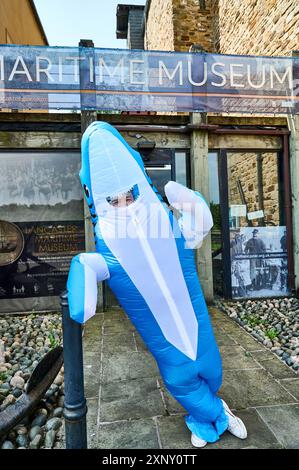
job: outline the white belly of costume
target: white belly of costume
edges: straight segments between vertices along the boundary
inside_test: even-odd
[[[167,212],[149,186],[134,203],[126,207],[110,211],[103,217],[99,217],[99,226],[102,238],[128,275],[146,302],[167,340],[180,351],[193,360],[197,357],[198,327],[197,321],[183,274],[174,237]],[[130,232],[125,237],[126,231]]]

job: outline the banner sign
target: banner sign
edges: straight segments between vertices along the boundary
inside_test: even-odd
[[[37,110],[97,110],[190,112],[194,111],[209,112],[250,113],[299,113],[299,58],[293,57],[234,56],[203,53],[193,53],[87,48],[15,46],[0,46],[0,109]]]

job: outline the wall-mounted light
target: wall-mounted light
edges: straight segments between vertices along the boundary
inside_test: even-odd
[[[152,150],[156,147],[156,142],[154,141],[145,140],[147,141],[139,141],[137,144],[137,148],[140,149],[148,149]]]
[[[150,153],[153,151],[156,146],[156,141],[144,140],[142,141],[137,142],[137,147],[141,154],[143,160],[145,161],[149,160]]]

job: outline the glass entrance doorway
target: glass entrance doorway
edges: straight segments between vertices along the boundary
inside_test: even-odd
[[[212,250],[215,293],[226,298],[250,298],[283,296],[290,293],[288,282],[289,275],[288,268],[288,234],[289,228],[286,223],[286,210],[284,194],[284,178],[281,152],[274,150],[254,150],[250,151],[234,150],[222,150],[209,153],[210,187],[211,210],[213,214],[214,222],[212,233]]]

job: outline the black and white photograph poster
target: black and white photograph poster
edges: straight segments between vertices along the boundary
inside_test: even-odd
[[[246,227],[230,230],[231,273],[232,298],[273,297],[288,294],[288,276],[287,245],[286,240],[287,234],[285,226],[270,226],[266,227]]]

